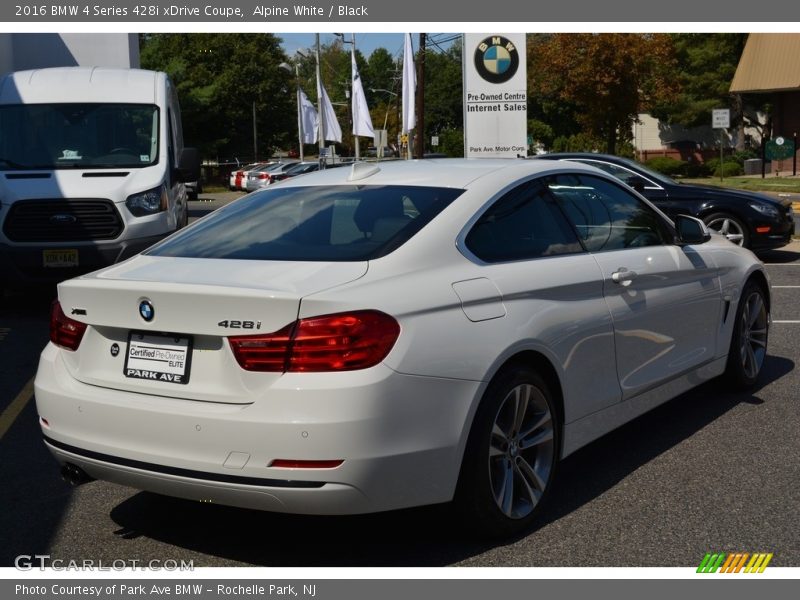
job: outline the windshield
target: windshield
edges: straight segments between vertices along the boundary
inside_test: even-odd
[[[347,186],[277,188],[249,195],[214,212],[195,225],[152,248],[146,254],[157,256],[297,261],[359,261],[379,258],[399,247],[420,230],[464,191],[459,189],[406,186]]]
[[[49,169],[133,168],[149,166],[158,163],[159,133],[159,110],[154,105],[72,103],[64,104],[0,105],[0,170]]]

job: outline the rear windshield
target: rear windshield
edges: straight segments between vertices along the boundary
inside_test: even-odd
[[[462,193],[461,189],[402,186],[329,186],[325,187],[289,187],[272,189],[250,195],[211,214],[196,225],[149,250],[146,254],[157,256],[300,261],[358,261],[375,259],[388,254],[408,240]]]

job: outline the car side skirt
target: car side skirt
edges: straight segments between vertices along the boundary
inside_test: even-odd
[[[562,457],[566,457],[585,445],[671,399],[703,383],[720,375],[725,371],[728,356],[724,356],[669,381],[653,389],[644,392],[630,399],[567,424],[564,429],[564,438]]]

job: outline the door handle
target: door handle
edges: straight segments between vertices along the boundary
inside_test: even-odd
[[[620,284],[624,286],[629,286],[633,279],[637,278],[637,273],[624,267],[620,267],[618,270],[612,273],[611,278],[614,283]]]

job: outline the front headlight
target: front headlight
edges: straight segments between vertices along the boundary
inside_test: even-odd
[[[773,207],[759,202],[751,202],[747,204],[752,208],[760,213],[765,216],[776,219],[779,218],[779,214],[777,210]]]
[[[126,205],[131,214],[138,217],[142,216],[151,215],[166,210],[168,203],[168,196],[166,186],[162,185],[156,188],[129,196],[126,201]]]

